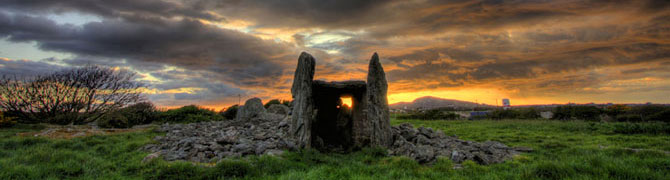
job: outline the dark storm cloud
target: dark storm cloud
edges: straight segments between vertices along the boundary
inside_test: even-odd
[[[621,73],[627,75],[634,75],[644,73],[664,72],[670,72],[670,62],[660,63],[661,66],[659,67],[650,67],[640,68],[622,71]]]
[[[272,0],[268,1],[262,0],[225,0],[221,1],[201,0],[198,4],[205,4],[213,10],[227,17],[232,17],[246,19],[258,22],[257,27],[311,27],[309,26],[332,27],[344,26],[349,27],[374,21],[375,13],[387,4],[392,0],[286,0]]]
[[[219,94],[224,96],[235,95],[242,93],[242,94],[246,93],[241,89],[232,87],[224,82],[215,80],[209,77],[214,73],[206,72],[184,71],[167,71],[163,72],[155,72],[150,74],[162,81],[160,83],[156,83],[153,87],[159,90],[166,90],[177,89],[182,87],[201,88],[209,90],[213,94]]]
[[[421,51],[417,51],[411,54],[395,57],[390,57],[391,60],[400,59],[408,60],[419,59],[427,62],[414,66],[410,66],[406,69],[395,70],[389,71],[389,81],[410,80],[422,79],[425,80],[436,80],[453,84],[456,82],[460,83],[467,82],[473,83],[482,82],[499,79],[517,79],[534,78],[549,74],[566,73],[597,67],[634,64],[665,61],[670,55],[670,45],[665,44],[647,43],[637,43],[635,44],[627,44],[588,48],[572,50],[564,50],[547,55],[540,55],[532,56],[532,54],[526,59],[513,59],[509,57],[501,56],[491,56],[495,61],[474,67],[469,67],[461,65],[457,62],[451,63],[430,63],[437,60],[435,50]],[[559,80],[538,85],[539,86],[547,86],[552,85],[565,84],[569,81],[583,81],[579,78],[567,78],[569,79]],[[484,57],[478,54],[473,54],[465,57],[467,61],[472,61],[468,58]],[[587,83],[579,83],[582,85],[590,85]],[[464,68],[467,71],[457,71]],[[450,54],[448,51],[443,53]]]
[[[651,14],[661,12],[668,9],[668,2],[655,0],[641,1],[534,1],[530,0],[514,1],[485,0],[479,1],[445,1],[439,0],[417,1],[394,0],[384,1],[327,1],[305,0],[277,1],[207,1],[203,0],[201,4],[211,4],[210,9],[221,14],[226,17],[245,19],[256,23],[255,27],[274,27],[293,28],[300,27],[304,28],[317,27],[332,30],[344,29],[353,30],[365,30],[369,38],[384,38],[421,35],[442,33],[446,31],[489,31],[504,28],[524,26],[534,26],[554,21],[577,21],[586,16],[594,15],[619,11],[635,11],[639,14]]]
[[[263,85],[259,78],[278,76],[282,74],[282,65],[272,58],[281,53],[288,51],[285,46],[271,41],[266,41],[240,32],[212,27],[193,20],[165,21],[160,24],[146,24],[107,19],[101,22],[94,22],[88,23],[79,28],[68,25],[59,25],[48,19],[23,15],[9,15],[0,13],[0,37],[6,37],[11,41],[17,42],[36,41],[39,48],[45,50],[67,52],[83,56],[104,57],[111,59],[124,59],[130,63],[144,63],[148,62],[171,65],[194,70],[204,70],[218,73],[231,80],[242,85]]]
[[[215,102],[217,98],[241,95],[248,95],[248,92],[239,88],[233,87],[224,82],[218,81],[214,81],[211,79],[196,77],[191,77],[187,79],[167,79],[163,82],[155,84],[152,86],[159,90],[163,91],[177,89],[185,87],[197,89],[192,93],[175,93],[175,100],[185,100],[187,99],[201,101],[213,101]]]
[[[435,61],[440,60],[442,55],[446,56],[450,59],[463,62],[474,61],[479,61],[492,57],[487,57],[484,55],[477,52],[462,49],[450,48],[431,48],[433,49],[418,50],[413,52],[409,54],[399,56],[389,57],[388,59],[395,62],[400,62],[404,60],[413,61],[424,61],[428,63]]]
[[[15,76],[19,78],[27,78],[32,77],[38,75],[43,75],[47,73],[56,71],[65,68],[62,66],[38,61],[22,60],[13,60],[6,58],[0,57],[0,76],[8,76],[13,77]]]
[[[137,19],[156,18],[160,17],[169,18],[178,16],[214,20],[220,20],[221,18],[211,13],[204,11],[203,8],[192,4],[183,4],[170,1],[160,0],[4,0],[0,2],[0,8],[7,10],[23,12],[29,11],[32,14],[39,14],[58,13],[75,11],[76,12],[88,13],[108,17],[121,17],[131,19]]]
[[[136,70],[143,71],[148,71],[150,72],[160,70],[165,68],[166,64],[153,62],[149,61],[143,61],[133,60],[129,61],[125,60],[121,60],[117,58],[114,58],[99,56],[81,55],[77,55],[76,57],[64,59],[54,59],[51,61],[58,61],[63,62],[69,65],[76,66],[92,64],[113,67],[117,67],[132,68]]]

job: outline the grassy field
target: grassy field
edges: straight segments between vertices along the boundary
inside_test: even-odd
[[[402,157],[387,157],[382,149],[370,149],[350,154],[325,154],[313,151],[290,152],[278,157],[265,156],[223,160],[217,164],[194,164],[187,162],[167,162],[158,159],[145,164],[140,162],[148,153],[137,150],[143,145],[152,142],[152,138],[159,134],[151,132],[139,132],[102,136],[94,136],[70,139],[51,139],[15,136],[19,132],[39,131],[42,127],[35,125],[21,125],[8,129],[0,129],[0,179],[224,179],[235,177],[245,179],[463,179],[670,179],[670,173],[670,135],[639,134],[627,135],[614,133],[613,124],[593,123],[578,121],[568,122],[533,120],[473,121],[441,121],[393,120],[392,124],[407,123],[442,130],[448,135],[455,135],[462,139],[478,141],[495,140],[511,146],[526,146],[536,150],[531,153],[526,153],[502,164],[483,166],[470,162],[465,162],[460,169],[453,169],[453,164],[444,158],[432,165],[420,165],[412,160]]]

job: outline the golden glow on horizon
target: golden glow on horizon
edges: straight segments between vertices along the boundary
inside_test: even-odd
[[[496,99],[500,99],[505,97],[502,93],[496,90],[488,89],[462,89],[458,90],[433,90],[413,92],[399,93],[393,93],[388,95],[388,100],[390,104],[401,102],[412,102],[414,99],[426,96],[430,96],[447,99],[453,99],[458,100],[475,102],[482,103],[491,104],[495,105]]]
[[[194,94],[198,91],[206,90],[204,89],[206,88],[192,87],[182,87],[184,88],[169,89],[167,90],[149,89],[144,90],[145,93],[150,94],[172,94],[181,93]]]
[[[420,97],[431,96],[439,98],[475,102],[482,104],[495,105],[501,105],[500,101],[504,98],[511,98],[513,105],[543,104],[550,104],[556,102],[548,99],[513,97],[509,97],[508,93],[496,89],[478,88],[471,88],[469,89],[447,90],[434,90],[400,93],[393,93],[388,95],[389,104],[392,104],[400,102],[411,102]]]

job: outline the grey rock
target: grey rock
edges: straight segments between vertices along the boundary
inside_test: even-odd
[[[421,163],[430,163],[437,159],[438,156],[444,156],[449,158],[456,163],[460,163],[466,160],[471,160],[481,164],[490,164],[503,162],[522,152],[516,150],[517,148],[511,148],[499,142],[493,141],[489,141],[481,143],[460,140],[453,137],[447,137],[440,131],[436,132],[432,129],[420,127],[414,130],[410,124],[403,124],[392,127],[394,141],[390,151],[390,155],[399,155],[411,157]],[[521,150],[525,150],[525,148],[518,148]]]
[[[288,122],[284,120],[282,120],[278,125],[279,128],[288,126]]]
[[[266,150],[265,153],[266,155],[275,156],[281,156],[284,152],[284,151],[276,149],[268,149],[270,150]]]
[[[456,163],[460,163],[464,161],[466,157],[465,156],[464,154],[457,151],[453,151],[451,155],[451,160]]]
[[[243,107],[242,105],[238,110],[236,119],[239,120],[247,120],[261,116],[265,113],[266,113],[266,109],[263,106],[261,99],[257,98],[250,98],[252,99],[248,99],[245,103]]]
[[[427,163],[432,161],[436,158],[435,155],[434,151],[432,147],[428,145],[419,145],[416,149],[416,153],[414,157],[419,163]]]
[[[407,123],[402,123],[404,124],[401,124],[396,128],[400,134],[399,135],[403,136],[404,139],[411,140],[415,138],[418,132],[414,129],[412,125]]]
[[[182,160],[201,162],[211,162],[222,158],[237,157],[245,155],[259,155],[263,154],[278,155],[287,150],[297,150],[298,146],[294,143],[294,139],[290,138],[290,127],[278,125],[286,120],[271,119],[265,119],[261,121],[253,121],[239,120],[195,123],[189,124],[164,124],[159,128],[167,135],[153,138],[159,143],[146,145],[143,150],[158,154],[167,161]],[[460,163],[466,160],[471,160],[481,164],[488,164],[499,163],[511,158],[519,153],[532,151],[532,149],[523,147],[509,147],[499,142],[489,141],[480,143],[460,140],[450,136],[439,135],[442,132],[420,127],[416,129],[408,124],[402,124],[391,128],[393,143],[389,146],[388,151],[390,155],[410,157],[422,163],[431,163],[441,156],[449,158],[456,163]],[[147,156],[147,159],[157,158],[153,156]]]
[[[415,144],[426,145],[431,145],[435,143],[432,141],[427,137],[423,135],[419,135],[414,138],[414,140]]]
[[[144,158],[143,157],[142,163],[146,163],[156,158],[160,157],[160,152],[156,152],[152,153],[148,155]]]
[[[418,130],[419,133],[425,136],[430,138],[434,138],[436,135],[434,131],[430,128],[419,127]]]
[[[233,148],[231,150],[234,152],[240,153],[244,155],[249,154],[254,154],[255,152],[255,150],[253,146],[248,144],[238,144],[231,147]]]
[[[268,144],[270,143],[264,142],[260,142],[256,144],[255,154],[258,155],[262,154],[264,153],[266,149],[268,149],[270,145]]]

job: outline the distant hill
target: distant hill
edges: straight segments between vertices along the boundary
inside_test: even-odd
[[[456,100],[450,99],[445,99],[436,97],[428,96],[418,98],[411,102],[402,102],[396,103],[389,105],[389,109],[431,109],[443,107],[475,107],[479,104],[473,102]],[[480,106],[489,106],[487,105],[479,105]]]

